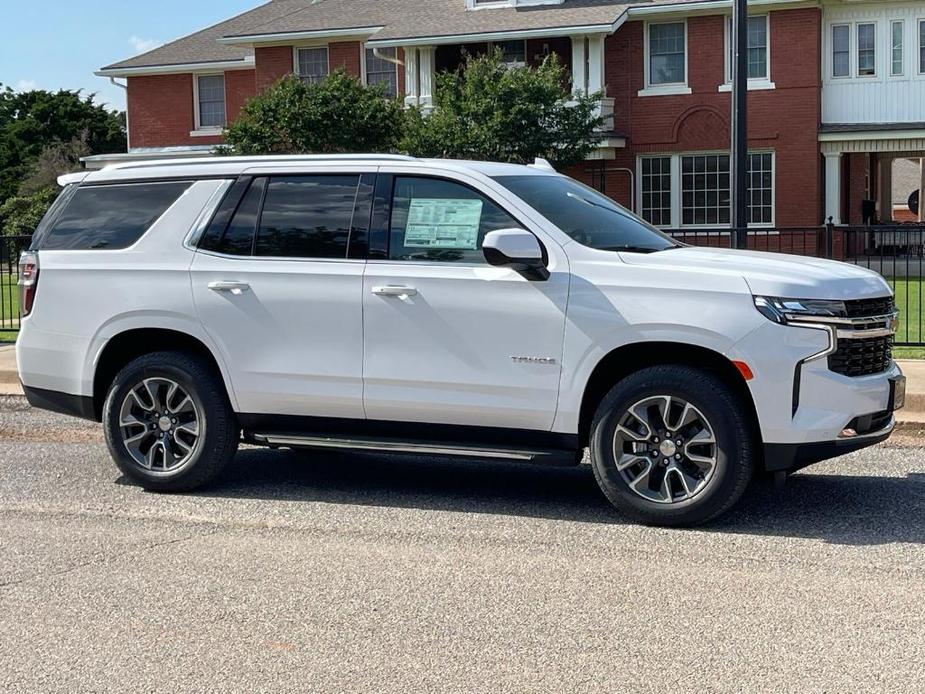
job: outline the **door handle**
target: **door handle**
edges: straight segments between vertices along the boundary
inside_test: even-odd
[[[386,297],[397,297],[401,298],[417,296],[418,292],[416,288],[404,286],[381,286],[379,287],[373,287],[372,292],[374,295]]]
[[[245,292],[250,290],[250,286],[249,283],[228,281],[218,281],[209,283],[208,288],[213,291],[218,292],[227,292],[239,297]]]

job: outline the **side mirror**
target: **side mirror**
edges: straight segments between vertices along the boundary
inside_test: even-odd
[[[487,262],[491,265],[499,267],[509,267],[530,280],[537,281],[545,281],[549,279],[550,274],[544,261],[543,249],[538,239],[531,233],[522,229],[511,228],[489,232],[485,237],[483,243],[483,251]]]

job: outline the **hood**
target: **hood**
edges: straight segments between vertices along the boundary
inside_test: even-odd
[[[882,276],[868,269],[842,262],[785,254],[698,247],[685,247],[651,254],[622,253],[622,258],[628,264],[654,266],[669,272],[673,269],[740,276],[746,281],[754,295],[791,298],[844,300],[886,296],[893,292]]]

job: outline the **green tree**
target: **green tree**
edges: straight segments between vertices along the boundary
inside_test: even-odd
[[[0,205],[0,226],[4,236],[25,236],[33,233],[44,215],[56,198],[59,192],[58,187],[47,187],[26,195],[14,195]]]
[[[0,85],[0,204],[10,197],[19,193],[23,180],[33,175],[36,162],[47,148],[80,140],[85,144],[87,153],[92,154],[124,151],[126,147],[124,115],[96,103],[94,95],[85,96],[79,91],[62,90],[57,92],[37,90],[19,93]]]
[[[379,152],[393,151],[398,143],[404,114],[399,100],[385,98],[381,86],[368,86],[338,70],[319,83],[306,83],[293,76],[284,78],[271,88],[248,102],[237,119],[228,129],[225,136],[226,144],[220,152],[247,155],[270,154]]]
[[[409,113],[401,150],[416,156],[502,161],[516,163],[532,163],[536,157],[543,157],[557,165],[564,166],[583,160],[593,151],[597,137],[594,131],[604,125],[595,108],[600,95],[580,96],[571,94],[568,87],[568,73],[554,53],[536,67],[511,68],[503,63],[500,51],[480,56],[469,56],[458,71],[438,74],[436,81],[433,110],[429,115],[415,109]]]

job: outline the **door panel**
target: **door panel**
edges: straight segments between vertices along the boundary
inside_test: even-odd
[[[203,325],[218,346],[229,369],[240,410],[247,413],[362,418],[362,326],[361,291],[364,263],[360,261],[326,261],[231,258],[198,252],[191,268],[194,299]],[[241,288],[222,288],[220,283],[242,284]]]
[[[391,210],[373,216],[383,220],[386,260],[370,260],[364,280],[364,375],[366,412],[369,419],[550,430],[556,412],[569,278],[562,249],[550,249],[551,276],[547,282],[531,282],[511,269],[488,266],[481,251],[482,239],[491,230],[523,226],[490,197],[463,181],[421,176],[396,176],[387,183],[391,195],[376,195]]]

